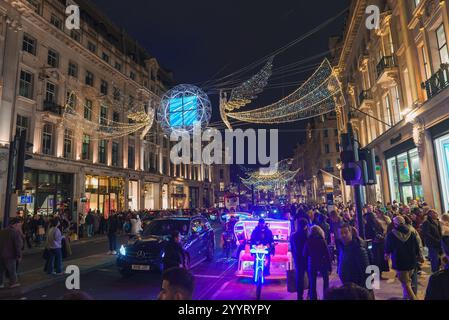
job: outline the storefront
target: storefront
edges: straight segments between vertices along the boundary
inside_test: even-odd
[[[121,178],[107,177],[93,176],[87,175],[85,182],[86,197],[87,201],[85,204],[84,211],[87,212],[90,210],[94,211],[98,211],[106,217],[108,216],[111,211],[120,211],[124,209],[124,180]]]
[[[129,181],[128,190],[128,191],[129,210],[134,211],[138,211],[139,209],[139,183],[140,182],[131,180]]]
[[[396,201],[402,203],[408,203],[413,200],[424,200],[424,194],[422,185],[420,164],[420,160],[418,150],[412,141],[408,141],[384,153],[387,165],[389,190],[391,202]]]
[[[169,195],[168,197],[169,192],[169,188],[168,184],[164,184],[162,188],[162,209],[165,210],[169,209]]]
[[[159,188],[159,184],[157,183],[145,183],[144,186],[144,208],[147,210],[155,210],[160,208],[159,199],[159,193],[160,195]]]
[[[184,185],[182,184],[174,184],[173,187],[173,191],[171,196],[172,202],[172,209],[184,209],[186,206],[187,194],[186,196]]]
[[[43,171],[31,170],[30,172],[26,172],[24,176],[24,187],[23,191],[19,193],[17,210],[29,214],[36,214],[49,215],[61,211],[67,210],[72,211],[73,199],[73,174],[49,172]]]
[[[189,187],[189,207],[190,209],[194,209],[199,208],[199,188],[197,187]]]

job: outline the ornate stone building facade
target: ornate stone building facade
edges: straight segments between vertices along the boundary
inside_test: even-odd
[[[213,201],[212,172],[210,166],[196,165],[173,166],[170,162],[170,142],[156,123],[143,140],[136,134],[123,136],[112,140],[93,140],[86,131],[90,124],[106,121],[128,122],[126,108],[121,108],[114,104],[100,103],[98,97],[102,97],[101,101],[112,101],[118,96],[131,100],[140,95],[154,108],[159,102],[160,98],[172,81],[172,74],[160,66],[158,61],[121,30],[116,27],[86,0],[73,1],[81,8],[81,30],[67,30],[65,26],[67,2],[58,0],[0,0],[0,213],[4,209],[9,144],[17,132],[25,131],[28,141],[33,144],[32,160],[27,161],[24,190],[18,193],[12,209],[18,208],[27,212],[48,214],[63,208],[78,212],[94,209],[106,214],[111,210],[128,210],[200,207]],[[63,112],[70,92],[76,92],[75,109],[84,115],[84,119],[72,129],[64,125]]]
[[[426,201],[429,205],[443,212],[449,210],[449,92],[448,50],[449,32],[449,14],[448,1],[428,0],[379,0],[375,1],[353,0],[343,37],[337,45],[336,65],[347,94],[347,112],[351,114],[351,120],[361,145],[375,149],[379,166],[378,176],[379,184],[366,190],[367,201],[401,202],[406,203],[414,199]],[[365,22],[368,16],[365,12],[366,6],[375,4],[382,10],[379,29],[368,30]]]

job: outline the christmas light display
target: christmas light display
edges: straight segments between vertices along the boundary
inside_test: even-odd
[[[298,174],[299,170],[290,170],[290,160],[284,160],[277,164],[275,168],[271,170],[262,169],[258,171],[247,173],[248,178],[240,178],[243,184],[250,189],[253,188],[256,190],[276,190],[284,187]]]
[[[174,131],[182,132],[183,131],[192,132],[195,124],[199,123],[203,129],[209,124],[212,110],[210,101],[207,95],[199,88],[193,85],[183,84],[184,85],[179,85],[168,91],[163,97],[157,111],[157,118],[165,132],[169,134]]]
[[[155,110],[151,106],[148,100],[142,95],[135,99],[130,97],[126,98],[121,95],[116,95],[112,101],[106,96],[98,97],[94,102],[99,103],[100,107],[112,107],[116,110],[126,110],[126,116],[129,123],[124,123],[108,119],[107,116],[102,114],[98,115],[93,109],[93,105],[87,105],[87,101],[83,106],[83,112],[78,112],[78,108],[77,104],[78,98],[76,92],[71,92],[68,97],[63,114],[64,125],[75,133],[81,136],[85,134],[89,136],[90,140],[106,140],[115,139],[131,135],[140,131],[142,131],[140,138],[143,139],[153,125],[155,118]],[[98,122],[90,121],[98,118]]]
[[[342,88],[340,83],[332,67],[327,59],[326,59],[308,80],[294,92],[285,98],[271,105],[259,109],[242,112],[227,112],[226,106],[221,107],[223,121],[230,126],[228,117],[237,120],[250,123],[267,124],[276,124],[293,122],[318,116],[328,113],[336,109],[336,101],[343,99]],[[221,103],[225,102],[222,99]]]

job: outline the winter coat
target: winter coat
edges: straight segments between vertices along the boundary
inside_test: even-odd
[[[109,235],[113,235],[116,234],[119,228],[118,223],[118,218],[115,216],[111,216],[107,221],[107,231]]]
[[[446,270],[442,271],[436,273],[430,277],[429,282],[427,289],[425,300],[436,300],[440,301],[445,300],[449,300],[449,265]]]
[[[139,219],[132,219],[130,220],[131,226],[131,235],[138,235],[142,230],[143,232],[141,220]]]
[[[429,218],[422,224],[422,228],[421,229],[425,244],[429,248],[441,249],[442,232],[440,223],[439,222]]]
[[[22,256],[23,238],[21,232],[16,230],[11,227],[0,231],[0,258],[4,260],[19,260]]]
[[[320,237],[312,236],[306,242],[303,253],[304,258],[307,260],[308,270],[316,270],[324,272],[332,271],[332,267],[331,260],[329,252],[326,241]]]
[[[62,242],[63,236],[59,228],[55,227],[53,227],[49,230],[47,240],[47,244],[46,248],[49,249],[61,249],[62,247]]]
[[[166,269],[173,267],[178,267],[185,264],[186,262],[186,255],[185,251],[182,246],[182,245],[172,240],[165,244],[163,262]]]
[[[391,256],[393,269],[399,271],[407,271],[414,270],[418,263],[418,259],[420,252],[419,243],[415,234],[409,227],[404,227],[404,229],[393,229],[387,236],[385,246],[385,253]]]
[[[306,243],[307,239],[307,232],[305,231],[299,231],[292,234],[290,242],[291,242],[292,254],[296,268],[299,268],[300,266],[304,268],[306,267],[306,262],[307,260],[303,258],[304,247]]]
[[[369,261],[368,254],[365,243],[362,239],[356,237],[350,244],[346,245],[341,244],[340,248],[338,270],[339,277],[343,284],[349,283],[353,283],[359,286],[364,287],[366,286],[366,280],[367,276],[366,271],[367,267],[370,265]]]

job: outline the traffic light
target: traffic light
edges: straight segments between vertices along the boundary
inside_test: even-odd
[[[363,180],[364,181],[364,185],[368,186],[369,185],[376,185],[377,183],[376,164],[376,160],[375,151],[372,149],[362,149],[360,150],[359,151],[359,161],[363,161],[363,165],[365,169]]]
[[[26,139],[26,135],[22,133],[20,137],[16,136],[16,140],[18,145],[17,164],[16,176],[15,183],[15,187],[16,191],[21,191],[23,188],[23,183],[25,168],[25,162],[28,160],[32,159],[32,156],[28,155],[27,154],[27,150],[33,147],[33,144],[27,142]]]

